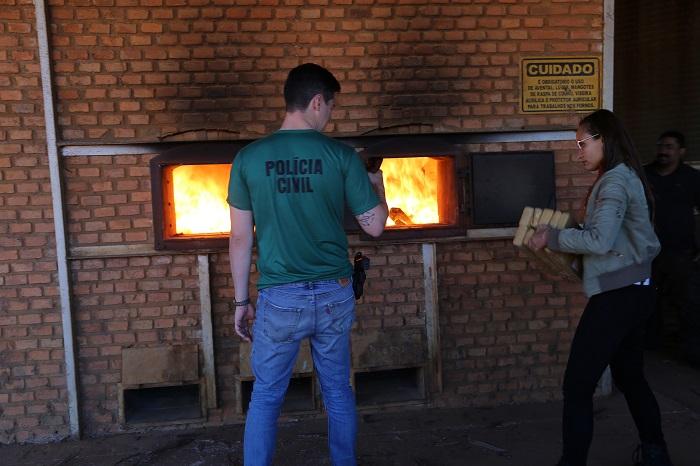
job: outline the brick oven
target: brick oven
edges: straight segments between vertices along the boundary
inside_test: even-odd
[[[352,143],[362,145],[360,155],[369,164],[373,162],[382,166],[391,216],[384,239],[399,244],[412,240],[460,236],[466,227],[467,158],[459,148],[437,138],[414,138],[396,137],[355,139]],[[197,250],[226,249],[228,239],[228,206],[225,201],[231,159],[243,144],[188,144],[169,150],[150,160],[150,170],[155,250]],[[411,402],[425,402],[429,393],[425,386],[428,352],[427,341],[429,337],[417,304],[407,306],[417,315],[415,319],[393,328],[388,326],[356,333],[353,337],[353,357],[354,379],[360,404]],[[307,344],[302,349],[294,380],[291,387],[289,406],[312,411],[320,406],[309,349]],[[240,342],[240,372],[236,377],[237,411],[242,414],[247,406],[253,377],[248,365],[249,347]],[[349,213],[346,222],[348,233],[357,234],[361,231]],[[369,240],[361,233],[360,238]]]
[[[345,220],[347,232],[357,240],[348,255],[360,253],[376,263],[369,271],[368,294],[359,304],[356,328],[352,335],[353,379],[360,406],[371,407],[407,403],[425,403],[434,398],[442,385],[441,360],[439,353],[438,310],[435,303],[424,301],[439,293],[435,286],[437,241],[446,244],[464,241],[469,230],[513,228],[524,205],[555,207],[553,153],[544,151],[529,151],[468,154],[464,147],[436,136],[398,136],[354,138],[348,142],[354,145],[370,170],[382,167],[390,213],[386,231],[378,241],[362,233],[350,214]],[[237,151],[247,143],[183,143],[149,160],[155,250],[212,252],[226,249],[229,229],[228,206],[225,201],[230,165]],[[302,348],[286,405],[287,410],[315,411],[320,408],[320,400],[309,349],[306,343]],[[239,373],[234,376],[236,413],[245,414],[254,378],[248,363],[250,347],[239,341]],[[414,256],[408,260],[386,259],[376,253],[378,242],[382,248],[413,250]],[[388,268],[378,276],[373,269],[382,265]],[[407,287],[408,293],[398,291]]]
[[[0,443],[54,440],[175,425],[196,426],[242,422],[252,382],[246,347],[233,333],[232,288],[226,238],[228,216],[222,193],[231,161],[240,147],[275,130],[284,113],[282,86],[287,70],[309,60],[333,70],[343,87],[327,134],[356,147],[359,157],[383,164],[393,223],[379,240],[364,236],[348,216],[349,260],[359,251],[372,261],[352,336],[353,384],[362,410],[401,409],[407,406],[481,406],[557,398],[571,332],[585,301],[578,285],[547,275],[510,244],[521,205],[526,203],[576,212],[592,178],[574,163],[573,130],[581,114],[574,111],[521,112],[520,62],[525,57],[576,55],[602,57],[603,70],[610,69],[602,0],[583,3],[574,1],[459,4],[429,1],[408,4],[300,1],[293,6],[186,0],[175,6],[135,0],[127,6],[75,1],[27,3],[12,1],[0,13],[0,137],[1,141],[0,222]],[[301,351],[285,412],[323,413],[307,349]],[[204,192],[216,199],[213,213],[191,220],[209,201],[195,197]],[[604,106],[611,102],[611,74],[603,74]],[[213,186],[184,193],[180,188],[194,180]]]
[[[150,173],[154,235],[154,245],[156,249],[192,249],[227,248],[230,222],[226,200],[229,172],[234,155],[241,148],[243,144],[189,144],[169,150],[150,160]]]

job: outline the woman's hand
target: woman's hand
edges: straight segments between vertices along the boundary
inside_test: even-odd
[[[546,225],[541,225],[536,228],[535,232],[528,242],[528,247],[531,249],[536,251],[542,249],[547,245],[549,234],[550,227]]]

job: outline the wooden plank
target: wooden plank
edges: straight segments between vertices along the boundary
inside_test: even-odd
[[[369,329],[352,333],[352,367],[356,370],[366,370],[378,368],[399,367],[413,367],[424,366],[432,351],[435,372],[437,375],[439,352],[435,348],[435,341],[439,336],[435,325],[430,323],[430,334],[426,334],[427,328],[422,327],[405,327],[389,329]]]
[[[549,224],[553,227],[558,228],[559,223],[563,214],[563,212],[559,211],[555,211]]]
[[[138,244],[130,245],[123,244],[119,245],[111,245],[89,246],[74,247],[70,248],[70,257],[74,259],[81,258],[96,258],[118,256],[146,256],[150,255],[163,254],[163,251],[156,251],[152,244]]]
[[[438,296],[436,243],[427,243],[422,245],[423,266],[425,301],[425,312],[428,358],[432,382],[437,393],[442,393],[443,389],[442,362],[440,340],[439,311]]]
[[[198,257],[198,266],[200,301],[201,323],[202,335],[203,367],[204,377],[206,381],[207,399],[207,404],[209,408],[217,408],[216,383],[212,318],[209,265],[209,256],[201,253]]]
[[[568,228],[572,227],[573,223],[573,219],[569,213],[565,212],[563,212],[560,219],[558,224],[556,226],[560,229]]]
[[[549,264],[541,259],[539,254],[528,247],[527,244],[531,238],[534,232],[534,225],[536,225],[536,213],[537,209],[527,206],[524,209],[520,219],[518,227],[513,240],[513,244],[523,249],[528,255],[532,259],[536,260],[544,271],[551,274],[556,272],[550,268]],[[538,213],[539,213],[538,217],[542,215],[541,208]]]
[[[554,274],[561,274],[562,270],[558,259],[554,257],[552,251],[545,247],[545,248],[535,251],[535,254],[540,260],[546,264],[549,271]],[[543,209],[541,216],[538,220],[537,227],[544,225],[550,226],[555,213],[554,209]],[[562,217],[560,213],[558,217]]]
[[[541,267],[546,272],[550,274],[556,275],[557,271],[556,267],[547,257],[546,253],[541,250],[533,250],[529,248],[528,244],[535,232],[537,227],[541,224],[550,219],[554,212],[550,209],[533,208],[534,210],[528,230],[525,235],[524,240],[524,245],[531,254],[533,256],[537,259]]]
[[[293,374],[308,374],[313,372],[313,363],[309,341],[308,339],[301,340],[299,353],[293,370]],[[252,349],[252,344],[241,340],[239,344],[239,377],[244,378],[248,377],[253,378],[253,372],[250,363],[250,357]]]
[[[562,271],[566,277],[573,280],[580,279],[582,275],[582,264],[580,255],[570,254],[552,251],[548,248],[544,248],[547,253],[556,264],[556,267]],[[558,229],[563,229],[572,227],[573,223],[573,219],[569,213],[562,212],[558,219],[553,219],[550,223],[551,226]]]
[[[551,209],[543,209],[543,210],[538,222],[538,226],[541,225],[550,225],[550,222],[553,216],[555,211]]]
[[[519,221],[518,227],[514,236],[513,240],[513,244],[519,247],[523,246],[525,236],[531,224],[534,213],[534,209],[531,207],[525,207]]]
[[[198,353],[197,344],[188,345],[163,346],[139,348],[123,348],[122,353],[122,385],[162,384],[171,383],[180,383],[184,381],[194,381],[199,379],[198,366]]]
[[[527,246],[539,225],[548,225],[558,229],[562,229],[570,226],[572,222],[570,214],[565,212],[556,211],[552,209],[545,209],[525,207],[522,214],[513,240],[513,244],[525,250],[530,256],[535,258],[542,270],[547,273],[560,276],[572,280],[580,279],[582,269],[580,260],[580,256],[553,251],[546,247],[539,250],[533,250]]]

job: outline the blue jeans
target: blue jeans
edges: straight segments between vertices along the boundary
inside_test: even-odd
[[[244,437],[244,465],[250,466],[271,464],[276,442],[277,422],[302,339],[310,338],[313,361],[320,383],[324,403],[328,417],[330,459],[334,465],[355,465],[355,446],[357,427],[355,401],[350,382],[350,332],[354,317],[355,300],[350,279],[294,283],[262,289],[258,296],[256,317],[253,327],[253,346],[251,356],[251,365],[255,379],[247,416]]]

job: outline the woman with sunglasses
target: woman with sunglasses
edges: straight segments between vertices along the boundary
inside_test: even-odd
[[[563,434],[563,453],[559,466],[585,465],[593,431],[593,396],[599,379],[609,364],[613,379],[624,395],[639,433],[642,465],[671,465],[662,431],[659,406],[643,374],[643,331],[645,323],[653,308],[654,290],[650,285],[651,263],[661,247],[652,227],[653,203],[642,166],[629,136],[618,118],[609,110],[599,110],[582,119],[577,130],[578,159],[586,169],[598,175],[588,194],[583,227],[559,230],[539,227],[528,245],[536,250],[546,246],[553,250],[583,255],[583,289],[589,299],[575,333],[564,378]]]

